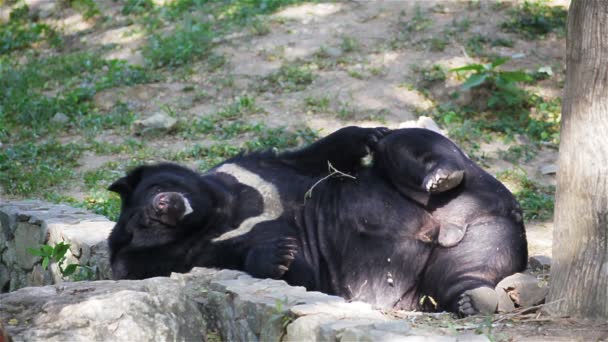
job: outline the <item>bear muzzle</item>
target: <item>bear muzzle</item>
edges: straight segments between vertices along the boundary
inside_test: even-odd
[[[193,212],[192,206],[187,198],[180,193],[174,192],[162,192],[157,194],[156,194],[152,200],[152,206],[156,215],[161,222],[171,225],[175,225],[180,220],[189,214]]]

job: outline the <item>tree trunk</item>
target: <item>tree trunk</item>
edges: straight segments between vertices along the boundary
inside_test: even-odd
[[[569,9],[567,33],[567,70],[562,113],[561,138],[559,153],[553,245],[553,260],[551,270],[551,282],[547,310],[553,314],[608,319],[608,0],[573,0]]]

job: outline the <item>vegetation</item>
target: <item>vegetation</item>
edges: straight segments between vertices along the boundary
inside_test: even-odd
[[[526,0],[520,5],[513,9],[510,13],[510,18],[502,24],[504,30],[517,33],[528,39],[542,38],[549,33],[554,32],[561,36],[565,36],[567,10],[560,6],[549,6],[547,0],[540,0],[534,1]]]
[[[47,269],[51,262],[56,263],[60,272],[63,277],[71,277],[75,280],[79,280],[92,279],[95,271],[94,268],[88,266],[77,264],[71,264],[65,265],[66,259],[66,254],[70,247],[70,244],[66,244],[62,241],[53,246],[47,245],[41,245],[38,249],[30,248],[27,249],[30,254],[41,258],[43,271]],[[76,273],[77,269],[81,272]]]
[[[330,93],[320,93],[313,85],[318,81],[322,88],[328,74],[345,75],[353,82],[385,81],[395,77],[392,61],[382,56],[405,49],[428,53],[429,63],[418,63],[410,70],[417,76],[404,81],[409,91],[418,91],[434,105],[418,113],[433,117],[476,161],[486,162],[480,146],[493,139],[504,139],[511,147],[500,156],[515,166],[534,158],[539,146],[557,144],[561,99],[542,96],[535,89],[537,85],[561,78],[559,65],[544,65],[536,70],[515,70],[520,61],[496,56],[495,47],[511,49],[519,38],[536,39],[554,33],[560,36],[565,25],[565,11],[544,1],[528,1],[518,5],[494,4],[493,11],[503,13],[505,21],[500,35],[482,35],[471,29],[481,24],[475,16],[460,16],[449,21],[436,19],[451,14],[448,6],[440,4],[427,9],[422,5],[396,15],[399,21],[376,43],[347,31],[338,32],[309,56],[286,58],[290,46],[269,46],[259,53],[276,65],[275,71],[246,79],[231,74],[233,59],[217,46],[231,46],[275,32],[292,36],[289,19],[268,16],[284,7],[304,1],[298,0],[176,0],[163,3],[147,0],[128,0],[116,5],[112,17],[103,3],[87,0],[57,2],[58,10],[50,16],[72,11],[80,12],[88,28],[74,33],[19,1],[10,2],[11,13],[0,27],[0,187],[3,195],[9,198],[39,197],[56,202],[66,202],[115,219],[119,209],[119,197],[105,190],[110,183],[135,165],[164,160],[183,163],[204,171],[222,160],[250,150],[268,148],[290,148],[313,140],[319,133],[305,126],[268,124],[267,115],[287,99],[295,99],[293,113],[337,118],[346,124],[355,119],[385,120],[394,109],[362,107],[345,86]],[[134,122],[149,115],[139,103],[158,101],[154,92],[144,100],[134,99],[138,94],[179,83],[182,90],[169,93],[176,99],[159,107],[178,121],[170,132],[135,134],[130,130]],[[129,27],[113,36],[142,42],[132,52],[140,55],[140,61],[111,57],[120,44],[89,40],[92,35]],[[451,70],[439,61],[456,49],[459,55],[463,49],[472,60],[468,65]],[[446,96],[437,93],[456,78],[463,85]],[[530,217],[544,217],[535,208],[531,199]],[[88,158],[102,160],[93,166],[83,165]],[[528,144],[512,143],[521,136],[529,140]],[[480,10],[471,3],[471,11]]]
[[[524,221],[537,220],[541,221],[552,218],[554,209],[554,199],[555,187],[542,185],[529,178],[524,169],[514,169],[501,172],[496,176],[499,180],[509,185],[514,190],[514,194],[520,204],[524,210]]]

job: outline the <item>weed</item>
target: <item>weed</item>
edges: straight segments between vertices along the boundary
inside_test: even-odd
[[[394,37],[389,42],[390,47],[393,49],[397,49],[406,45],[413,45],[412,41],[415,33],[423,31],[430,27],[432,23],[431,19],[426,16],[422,9],[418,6],[416,6],[414,14],[411,18],[407,19],[404,10],[400,14],[401,18],[398,24],[398,29]]]
[[[420,75],[420,79],[417,81],[418,85],[422,88],[427,88],[439,82],[444,82],[447,78],[447,76],[445,68],[437,64],[435,64],[429,67],[419,67],[415,65],[412,65],[412,70]]]
[[[493,46],[512,47],[514,46],[514,42],[512,39],[500,37],[495,39],[494,38],[491,42],[492,47]]]
[[[547,220],[553,218],[555,186],[542,185],[530,179],[523,169],[514,169],[502,172],[496,175],[496,178],[508,185],[523,209],[525,220]]]
[[[268,149],[273,148],[278,150],[298,146],[304,143],[312,143],[318,136],[316,132],[307,127],[303,129],[297,129],[296,132],[289,131],[282,128],[267,129],[257,134],[256,138],[245,143],[245,148],[250,151]]]
[[[509,147],[507,151],[500,151],[499,155],[502,159],[510,162],[516,164],[523,160],[524,162],[528,162],[534,158],[537,153],[536,149],[531,146],[527,145],[515,145]]]
[[[77,162],[83,151],[83,147],[77,143],[62,144],[57,141],[50,141],[40,144],[29,142],[6,146],[0,152],[0,184],[8,194],[30,196],[44,192],[44,190],[57,185],[63,184],[74,177],[74,172],[73,168],[77,166]]]
[[[361,80],[365,79],[365,77],[361,69],[359,68],[355,69],[349,69],[347,72],[350,77]]]
[[[281,328],[284,336],[286,332],[287,327],[295,318],[290,313],[287,307],[293,305],[286,296],[283,300],[275,299],[275,306],[272,311],[273,312],[269,320],[270,322],[281,321]]]
[[[430,50],[434,52],[443,52],[448,44],[448,42],[447,38],[443,37],[434,37],[429,40]]]
[[[94,0],[68,0],[67,2],[72,8],[81,13],[82,13],[85,19],[88,19],[100,14],[101,14],[100,10],[97,4]]]
[[[31,248],[27,248],[28,253],[34,256],[42,257],[42,266],[43,270],[47,269],[51,262],[55,262],[57,265],[62,276],[67,277],[74,275],[77,269],[79,268],[84,271],[86,279],[92,279],[95,272],[94,268],[88,266],[76,264],[67,264],[64,269],[64,264],[66,260],[66,254],[70,247],[70,244],[66,244],[62,241],[52,246],[46,244],[42,245],[37,249]]]
[[[403,30],[407,32],[418,32],[428,29],[432,24],[432,19],[428,18],[420,7],[416,6],[414,14],[411,19],[406,22],[402,25]]]
[[[304,100],[305,105],[307,110],[312,112],[315,113],[320,113],[327,112],[329,109],[330,101],[329,97],[323,96],[321,97],[306,97]]]
[[[288,64],[284,64],[278,71],[262,79],[258,89],[260,91],[290,92],[303,90],[314,81],[315,75],[310,65]]]
[[[355,117],[356,113],[356,111],[354,107],[348,102],[341,102],[338,109],[336,113],[337,117],[343,120],[351,119]]]
[[[188,18],[171,32],[163,35],[159,34],[153,34],[150,38],[148,44],[144,47],[143,52],[144,57],[149,65],[154,68],[158,68],[166,66],[174,68],[185,64],[197,59],[201,59],[205,57],[209,54],[212,43],[213,32],[210,25],[206,23],[197,22],[192,18]]]
[[[97,214],[105,216],[109,219],[113,221],[117,220],[119,215],[121,206],[121,202],[119,196],[114,193],[110,193],[106,191],[94,191],[86,197],[84,202],[80,206],[92,211]]]
[[[251,24],[250,30],[254,35],[259,36],[263,36],[269,34],[271,30],[271,26],[268,21],[259,18],[254,19]]]
[[[29,17],[29,9],[27,5],[23,5],[14,9],[10,14],[9,21],[5,24],[0,24],[0,55],[27,48],[33,44],[47,40],[52,46],[57,46],[62,42],[56,31],[46,24],[42,23],[30,22]]]
[[[547,0],[527,1],[510,11],[510,18],[502,24],[502,28],[506,31],[517,33],[524,37],[529,39],[542,38],[547,34],[551,32],[555,32],[560,36],[565,36],[567,11],[564,7],[547,5]]]
[[[484,64],[469,64],[462,67],[451,69],[450,71],[459,73],[463,72],[474,71],[465,81],[461,87],[464,89],[469,89],[484,86],[490,90],[490,95],[487,101],[488,107],[498,109],[505,107],[511,108],[524,105],[525,99],[525,92],[515,85],[519,82],[530,81],[532,78],[525,71],[504,71],[497,68],[509,60],[508,58],[497,58],[490,63]]]
[[[0,64],[0,95],[0,111],[6,113],[11,119],[9,123],[27,126],[38,132],[48,130],[49,120],[57,113],[62,113],[68,116],[76,126],[86,126],[88,121],[96,121],[86,116],[94,112],[91,100],[96,92],[107,88],[142,83],[154,80],[155,75],[145,71],[140,67],[130,65],[123,61],[117,60],[105,60],[91,53],[74,53],[54,57],[35,59],[23,65],[16,66],[6,62]]]
[[[138,14],[142,14],[153,9],[154,7],[154,2],[151,0],[127,0],[123,6],[121,11],[123,15]]]
[[[348,53],[353,52],[359,50],[360,46],[359,42],[354,38],[349,36],[344,36],[341,41],[340,48],[343,52]]]

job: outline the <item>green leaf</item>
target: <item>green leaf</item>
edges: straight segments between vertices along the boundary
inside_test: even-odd
[[[48,245],[43,245],[41,246],[41,250],[44,254],[43,255],[47,257],[51,257],[53,254],[53,247]]]
[[[56,259],[60,259],[64,257],[70,246],[70,244],[66,244],[63,242],[59,242],[61,243],[56,244],[54,249],[53,252],[53,257]]]
[[[34,256],[44,257],[44,252],[40,249],[27,248],[28,253],[29,253]]]
[[[452,72],[471,71],[482,71],[484,70],[484,66],[480,64],[469,64],[464,66],[456,68],[453,68],[448,71]]]
[[[49,262],[50,261],[49,257],[45,256],[42,261],[42,266],[43,270],[46,270],[48,268]]]
[[[467,90],[465,89],[470,89],[474,87],[476,87],[480,85],[488,78],[488,74],[481,74],[477,73],[472,75],[462,84],[461,88]]]
[[[77,264],[70,264],[62,271],[62,275],[64,276],[68,276],[73,274],[76,270],[79,265]]]
[[[528,81],[532,80],[532,77],[525,72],[523,71],[503,71],[498,74],[498,78],[499,77],[509,82],[519,82]]]
[[[496,68],[496,67],[501,65],[508,61],[511,58],[504,57],[500,57],[498,58],[497,58],[491,62],[491,67],[492,69]]]

